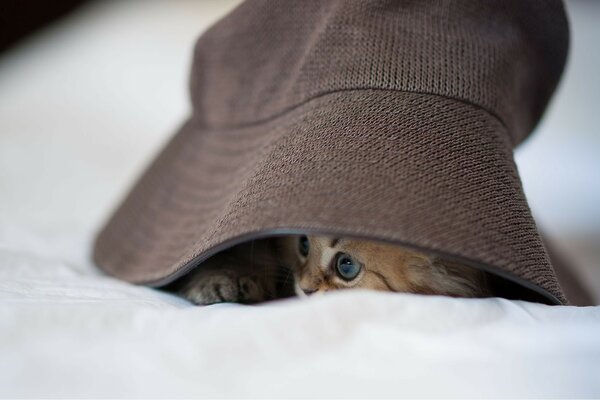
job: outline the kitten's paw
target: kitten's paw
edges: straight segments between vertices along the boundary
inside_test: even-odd
[[[241,302],[248,303],[252,303],[266,300],[265,293],[263,289],[258,283],[255,278],[251,277],[238,277],[238,283],[239,297],[241,300]]]
[[[235,272],[223,270],[224,271],[207,271],[207,273],[201,274],[182,290],[182,294],[189,300],[196,304],[202,305],[206,305],[225,302],[244,303],[254,303],[266,300],[266,294],[264,290],[254,277],[244,276],[238,276]]]

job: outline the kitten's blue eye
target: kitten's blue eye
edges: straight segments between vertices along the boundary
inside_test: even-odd
[[[301,255],[305,257],[308,256],[310,249],[309,239],[305,236],[301,236],[299,240],[299,251]]]
[[[349,281],[356,278],[361,271],[362,265],[347,254],[343,253],[339,253],[337,257],[336,264],[336,269],[339,276],[343,279]]]

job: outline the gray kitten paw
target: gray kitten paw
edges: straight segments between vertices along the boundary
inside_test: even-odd
[[[254,303],[266,300],[266,294],[264,290],[254,277],[248,276],[238,276],[235,272],[224,270],[222,271],[207,271],[206,273],[200,274],[182,290],[182,294],[189,300],[196,304],[205,305],[227,302],[242,303]]]

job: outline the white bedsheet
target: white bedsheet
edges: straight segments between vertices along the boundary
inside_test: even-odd
[[[471,300],[359,292],[338,293],[304,301],[288,301],[252,307],[236,305],[194,307],[175,297],[151,289],[130,285],[102,275],[89,263],[89,250],[93,229],[97,229],[139,173],[185,117],[188,106],[185,90],[193,41],[197,34],[234,5],[236,1],[123,2],[97,1],[0,60],[0,397],[271,396],[556,397],[600,397],[600,308],[552,307],[497,299]],[[563,180],[521,169],[526,181],[536,183],[551,179],[553,192],[529,192],[534,208],[545,219],[558,214],[564,220],[593,222],[597,211],[589,165],[578,160],[597,160],[591,152],[562,151],[576,140],[571,124],[585,120],[558,108],[554,114],[568,122],[569,141],[557,141],[549,123],[540,142],[554,144],[547,153],[530,152],[536,168],[546,168],[538,159],[552,160],[557,165],[583,166]],[[579,111],[597,104],[574,90],[566,102]],[[592,74],[578,73],[589,88],[596,70],[593,63],[577,58],[571,65],[587,65]]]
[[[5,226],[0,232],[0,396],[70,397],[185,396],[345,396],[538,397],[600,397],[600,307],[556,307],[498,299],[474,300],[364,292],[341,292],[307,300],[289,300],[258,306],[220,305],[197,308],[180,299],[151,289],[130,285],[102,275],[87,260],[87,235],[41,235]]]

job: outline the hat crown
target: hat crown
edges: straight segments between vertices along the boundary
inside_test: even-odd
[[[207,126],[223,127],[248,125],[273,118],[309,100],[324,94],[345,90],[376,89],[432,94],[454,99],[481,107],[498,118],[508,129],[513,145],[521,142],[531,131],[541,116],[563,70],[568,46],[568,27],[562,3],[558,0],[446,1],[391,1],[375,0],[348,1],[344,0],[287,2],[268,0],[246,2],[204,34],[196,45],[191,83],[194,117]]]

